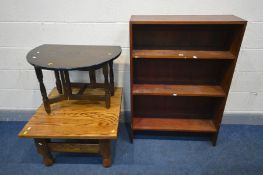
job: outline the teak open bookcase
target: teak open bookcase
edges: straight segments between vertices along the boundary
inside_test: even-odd
[[[220,126],[227,97],[247,22],[240,18],[230,15],[222,15],[218,16],[132,16],[130,22],[130,59],[131,81],[131,107],[132,119],[131,124],[132,132],[141,130],[210,133],[213,145],[215,145]]]

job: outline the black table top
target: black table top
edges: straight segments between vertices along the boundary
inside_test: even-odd
[[[47,45],[42,45],[31,50],[27,55],[27,60],[31,65],[45,69],[56,70],[76,70],[93,67],[99,66],[110,61],[116,59],[120,55],[122,50],[120,46],[105,46],[83,45],[63,45],[45,44]]]

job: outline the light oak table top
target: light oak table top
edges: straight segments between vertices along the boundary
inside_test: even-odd
[[[68,101],[63,101],[56,103],[52,105],[52,113],[48,115],[45,111],[43,104],[42,104],[33,116],[20,132],[18,136],[25,138],[45,138],[68,139],[117,139],[120,112],[122,92],[122,88],[115,88],[115,95],[111,97],[111,107],[107,110],[103,101],[87,101],[89,100],[81,101],[72,100]],[[103,89],[90,89],[86,90],[85,94],[90,95],[100,95],[105,93]],[[58,95],[58,91],[54,88],[49,96],[52,97]],[[73,91],[74,94],[74,88]]]

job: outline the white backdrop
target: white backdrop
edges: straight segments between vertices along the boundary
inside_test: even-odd
[[[120,45],[123,50],[122,56],[115,61],[114,68],[116,80],[116,85],[124,87],[124,100],[123,110],[129,110],[129,44],[128,23],[129,19],[132,14],[205,14],[211,15],[218,14],[234,14],[249,21],[231,88],[226,108],[226,112],[231,113],[263,113],[263,15],[262,10],[263,4],[263,0],[197,0],[105,0],[34,0],[0,0],[0,109],[35,109],[41,104],[41,98],[37,81],[34,72],[33,67],[26,62],[25,55],[32,48],[44,43],[77,44],[89,44]],[[54,85],[54,80],[53,75],[49,72],[45,72],[44,78],[49,91]],[[74,73],[70,75],[72,79],[87,79],[87,76],[80,73]]]

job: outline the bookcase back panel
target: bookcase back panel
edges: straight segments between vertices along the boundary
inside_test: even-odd
[[[180,84],[203,85],[219,85],[223,78],[225,70],[227,69],[231,62],[232,61],[213,60],[215,61],[205,60],[186,60],[164,59],[135,59],[134,62],[133,69],[136,71],[133,71],[133,76],[134,82],[132,83],[139,84]]]
[[[236,37],[235,33],[240,30],[241,26],[236,24],[230,25],[216,24],[218,25],[190,25],[174,25],[168,24],[164,25],[156,24],[150,25],[132,25],[133,35],[133,49],[143,49],[147,50],[156,49],[184,50],[230,50],[232,41]]]
[[[191,119],[195,118],[202,119],[212,119],[215,113],[215,109],[222,99],[221,98],[201,97],[184,97],[176,96],[178,97],[168,96],[134,96],[134,115],[137,117],[154,117],[183,118],[187,118]]]

